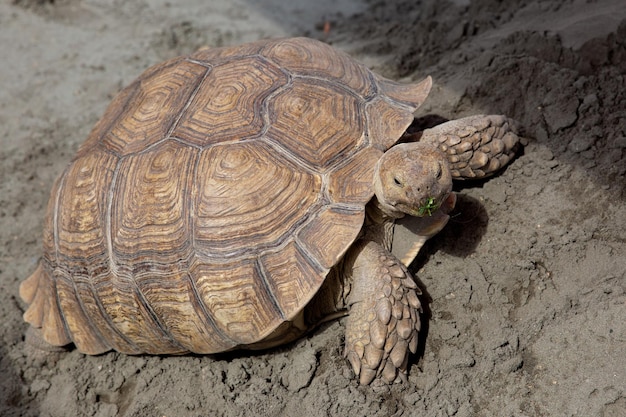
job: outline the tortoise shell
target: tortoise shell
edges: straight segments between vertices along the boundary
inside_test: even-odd
[[[207,49],[154,66],[117,95],[52,189],[44,227],[44,253],[36,272],[21,285],[20,294],[30,305],[24,316],[53,346],[73,343],[83,353],[96,354],[112,349],[129,354],[214,353],[252,344],[270,335],[279,325],[294,318],[317,292],[331,268],[338,262],[357,237],[364,222],[364,207],[373,195],[372,182],[375,165],[383,152],[395,143],[413,119],[412,112],[424,101],[431,84],[430,79],[415,85],[401,85],[378,76],[348,56],[314,40],[301,38],[258,42],[230,48]]]

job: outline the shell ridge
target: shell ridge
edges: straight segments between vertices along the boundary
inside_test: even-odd
[[[295,247],[298,253],[303,257],[306,262],[321,274],[322,274],[326,277],[329,273],[330,269],[323,267],[318,260],[314,258],[306,248],[299,240],[299,238],[296,234],[294,238]],[[326,278],[320,281],[318,288],[313,292],[311,292],[309,299],[303,303],[303,309],[308,305],[318,292],[320,287],[322,286]]]
[[[368,96],[364,97],[363,109],[364,121],[365,119],[364,128],[363,147],[372,147],[374,146],[371,135],[372,131],[370,124],[371,124],[367,110],[367,106],[381,96],[380,92],[380,88],[376,80],[374,73],[367,68],[367,75],[369,80],[372,87],[372,92]]]
[[[132,347],[135,352],[140,352],[141,350],[138,346],[117,327],[113,321],[102,303],[101,299],[97,296],[97,292],[91,279],[90,279],[89,285],[89,289],[91,292],[95,301],[99,311],[102,316],[111,330],[125,342]]]
[[[186,272],[185,276],[189,283],[189,288],[191,288],[193,298],[197,305],[200,309],[200,314],[198,314],[199,318],[207,323],[208,323],[218,336],[224,341],[234,346],[238,344],[230,338],[216,323],[213,317],[205,303],[202,297],[194,280],[188,272]]]
[[[320,174],[320,170],[310,163],[292,152],[279,141],[275,140],[267,135],[263,135],[265,136],[257,139],[267,144],[279,153],[286,159],[300,169],[310,173],[318,175]]]
[[[253,140],[258,139],[262,139],[267,138],[266,135],[271,125],[270,115],[269,108],[269,104],[274,98],[292,85],[293,81],[293,74],[285,70],[280,69],[287,76],[287,80],[284,84],[280,86],[273,91],[264,98],[261,103],[261,115],[263,122],[262,128],[257,136],[251,139]],[[264,141],[271,145],[273,144],[273,141],[267,139]],[[243,142],[246,140],[240,140],[237,142]]]
[[[302,241],[297,233],[292,237],[297,249],[307,261],[307,262],[322,274],[327,274],[330,269],[323,266],[315,257],[311,255],[306,246]],[[302,226],[305,227],[314,220],[314,215],[310,220]]]
[[[53,273],[50,277],[52,288],[54,295],[54,301],[56,304],[56,308],[55,308],[59,315],[61,320],[66,338],[72,340],[71,334],[68,324],[63,312],[62,305],[59,296],[59,292],[57,288],[57,281],[56,283],[57,278],[56,278]]]
[[[410,83],[400,83],[380,76],[375,78],[379,93],[382,98],[391,100],[393,105],[407,108],[413,114],[424,102],[427,98],[432,87],[432,78],[429,76],[418,82]]]
[[[59,238],[59,205],[62,193],[66,184],[67,175],[72,165],[68,165],[62,174],[61,181],[56,191],[53,218],[53,236],[55,252],[55,261],[58,261],[59,257],[59,249],[60,245]],[[54,301],[56,304],[56,308],[62,321],[65,334],[67,338],[71,339],[71,333],[65,317],[62,313],[60,298],[59,300],[59,293],[57,290],[56,279],[54,273],[48,273],[44,275],[50,281],[54,294]],[[53,270],[51,267],[49,271]]]
[[[364,97],[365,103],[369,102],[373,100],[377,97],[381,95],[381,90],[375,75],[369,68],[365,67],[366,72],[368,79],[369,79],[372,90],[368,95]]]
[[[239,60],[253,58],[262,59],[271,64],[278,67],[278,65],[263,55],[259,51],[254,53],[240,54],[231,56],[215,58],[210,60],[205,61],[192,58],[193,54],[189,56],[184,59],[185,61],[203,66],[209,68],[231,63]]]
[[[332,171],[336,170],[338,165],[345,160],[349,160],[355,156],[360,150],[366,146],[361,145],[353,148],[349,150],[347,149],[343,149],[339,152],[334,157],[330,158],[326,161],[327,167],[326,171]],[[366,137],[362,134],[359,140],[355,142],[363,142]]]
[[[412,114],[416,111],[417,107],[414,106],[401,101],[396,100],[384,94],[382,94],[378,97],[382,100],[390,104],[395,107]]]
[[[115,281],[119,272],[114,257],[112,237],[112,210],[118,176],[125,157],[120,157],[117,162],[113,172],[106,199],[105,222],[104,226],[109,272]],[[117,327],[103,304],[99,296],[95,296],[98,293],[94,285],[94,277],[90,277],[90,289],[94,295],[94,298],[101,314],[111,329],[131,346],[140,351],[137,345],[132,341]]]
[[[213,65],[213,63],[212,62],[204,61],[192,58],[189,56],[187,57],[185,57],[184,60],[185,61],[202,66],[208,69],[210,69]]]
[[[78,306],[85,318],[86,316],[91,335],[92,334],[105,346],[110,350],[112,347],[108,340],[105,338],[99,328],[91,321],[91,316],[85,306],[82,298],[79,292],[75,281],[72,275],[68,274],[78,305]],[[92,298],[96,299],[91,280],[90,278],[88,287],[90,292],[91,292]],[[58,297],[58,291],[57,293],[57,299]],[[106,315],[103,317],[107,317]]]
[[[24,320],[34,328],[41,329],[41,337],[48,343],[54,346],[62,346],[72,342],[72,340],[64,317],[60,310],[54,277],[52,277],[50,269],[46,267],[48,263],[40,263],[35,272],[20,285],[20,295],[24,301],[29,303],[28,308],[24,311],[23,316]],[[53,290],[55,294],[50,294]]]
[[[105,218],[105,237],[107,246],[109,270],[113,276],[117,276],[118,270],[117,265],[113,257],[112,226],[112,214],[113,202],[115,195],[115,191],[117,184],[117,180],[122,162],[126,158],[122,157],[117,161],[107,195]]]
[[[186,142],[184,139],[174,136],[169,136],[163,139],[163,141],[165,141],[170,140],[178,143],[182,145],[194,148],[198,150],[202,150],[204,148],[196,144]]]
[[[300,79],[308,81],[312,84],[318,83],[328,85],[332,87],[337,89],[342,90],[343,93],[347,93],[355,96],[363,101],[367,101],[365,96],[356,91],[351,87],[340,80],[336,80],[327,78],[322,75],[298,74],[292,74],[293,79]]]
[[[62,174],[59,185],[56,191],[54,208],[53,217],[53,237],[55,252],[55,260],[59,260],[59,249],[60,245],[59,238],[59,229],[58,225],[59,211],[59,205],[61,197],[62,192],[65,186],[67,175],[71,167],[71,164],[66,167],[66,168]]]
[[[195,226],[196,208],[196,198],[189,198],[188,213],[190,240],[190,249],[191,255],[188,259],[187,264],[187,271],[185,275],[189,282],[189,288],[191,288],[193,298],[200,310],[198,313],[199,319],[206,321],[221,339],[233,345],[237,344],[225,334],[217,325],[201,295],[195,281],[188,272],[191,268],[194,257],[197,257],[198,251],[196,244],[196,230]],[[205,147],[196,153],[193,165],[193,171],[190,176],[192,185],[191,188],[193,195],[199,195],[198,187],[200,183],[197,178],[200,164],[202,159],[201,155],[209,147]]]
[[[172,134],[187,111],[193,100],[196,96],[202,85],[211,72],[214,66],[203,65],[197,62],[197,64],[202,66],[206,68],[206,69],[202,77],[198,77],[197,83],[192,90],[184,105],[171,125],[167,130],[165,138],[169,138]],[[190,145],[182,139],[178,139],[185,144]],[[191,59],[187,61],[192,62]]]
[[[196,198],[189,198],[188,209],[188,215],[190,239],[190,247],[193,254],[197,254],[196,239],[196,229],[195,225],[196,211]],[[200,149],[195,155],[195,160],[193,164],[193,170],[188,181],[191,180],[191,190],[192,196],[197,196],[200,192],[199,188],[198,173],[200,163],[202,159],[201,157],[205,149]]]
[[[167,326],[161,321],[159,316],[154,310],[134,278],[133,276],[131,280],[134,292],[137,297],[138,301],[142,304],[149,316],[149,317],[156,326],[156,327],[165,337],[170,345],[174,346],[179,348],[179,353],[189,352],[189,350],[180,344],[177,339],[173,336]]]
[[[261,283],[264,291],[268,294],[270,300],[275,310],[279,315],[282,321],[286,321],[286,316],[270,286],[268,281],[271,275],[269,275],[264,266],[260,260],[258,256],[257,256],[254,262],[254,267],[258,275],[261,279]],[[268,333],[269,334],[276,328],[272,328]]]
[[[283,67],[272,60],[268,57],[265,56],[259,53],[252,55],[242,55],[235,58],[238,60],[244,60],[250,58],[256,58],[260,61],[273,67],[277,70],[285,75],[287,79],[286,85],[290,83],[292,78],[296,76],[296,74],[294,74],[289,70]],[[278,87],[280,88],[285,87],[284,86]]]
[[[118,123],[121,116],[127,112],[129,104],[133,101],[140,89],[141,84],[139,79],[137,79],[118,93],[118,96],[127,92],[123,104],[120,105],[121,109],[115,117],[111,118],[103,128],[99,130],[100,134],[99,135],[90,149],[84,148],[85,145],[90,144],[91,135],[96,131],[100,121],[98,121],[90,133],[86,142],[81,145],[76,155],[72,160],[73,162],[90,150],[96,148],[102,149],[118,158],[122,156],[115,149],[102,146],[103,140],[110,133],[114,126]],[[108,112],[109,108],[104,113]]]

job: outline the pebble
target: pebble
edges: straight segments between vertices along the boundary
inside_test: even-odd
[[[576,153],[580,153],[585,151],[589,149],[593,145],[595,141],[595,137],[591,135],[580,135],[575,137],[569,142],[568,149]]]
[[[624,136],[619,136],[614,139],[612,147],[619,148],[623,149],[626,148],[626,137]]]
[[[576,97],[572,97],[568,100],[564,99],[555,104],[549,105],[544,108],[543,114],[550,131],[554,133],[562,129],[573,125],[578,118],[577,112],[578,108],[578,100]]]
[[[281,379],[282,385],[291,392],[296,392],[308,386],[310,383],[317,366],[317,361],[314,350],[311,348],[298,357],[297,361],[287,366],[283,371],[283,375]]]

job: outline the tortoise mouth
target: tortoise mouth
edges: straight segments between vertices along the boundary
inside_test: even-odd
[[[456,194],[452,191],[443,195],[440,201],[430,198],[425,200],[425,202],[417,209],[417,213],[413,216],[420,217],[432,216],[434,212],[440,211],[448,215],[453,209],[456,204]]]
[[[408,214],[417,217],[429,217],[433,215],[441,206],[446,204],[450,197],[451,192],[447,192],[437,197],[431,197],[431,196],[423,198],[415,209],[411,210]]]
[[[427,215],[432,217],[432,213],[437,210],[440,206],[442,202],[437,202],[433,197],[429,197],[423,200],[416,211],[415,215],[419,217],[423,217]]]

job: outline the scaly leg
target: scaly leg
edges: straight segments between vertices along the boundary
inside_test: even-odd
[[[482,178],[490,176],[506,165],[514,156],[520,140],[517,134],[514,121],[504,116],[498,115],[476,115],[446,122],[424,131],[419,134],[419,142],[432,143],[445,153],[448,158],[451,172],[454,179],[465,179]]]
[[[421,304],[418,297],[421,293],[408,271],[397,258],[376,242],[362,240],[356,244],[349,256],[352,269],[352,287],[348,296],[349,314],[346,325],[345,355],[351,364],[361,384],[369,384],[377,377],[388,383],[406,379],[407,366],[410,353],[416,353],[420,326]]]

